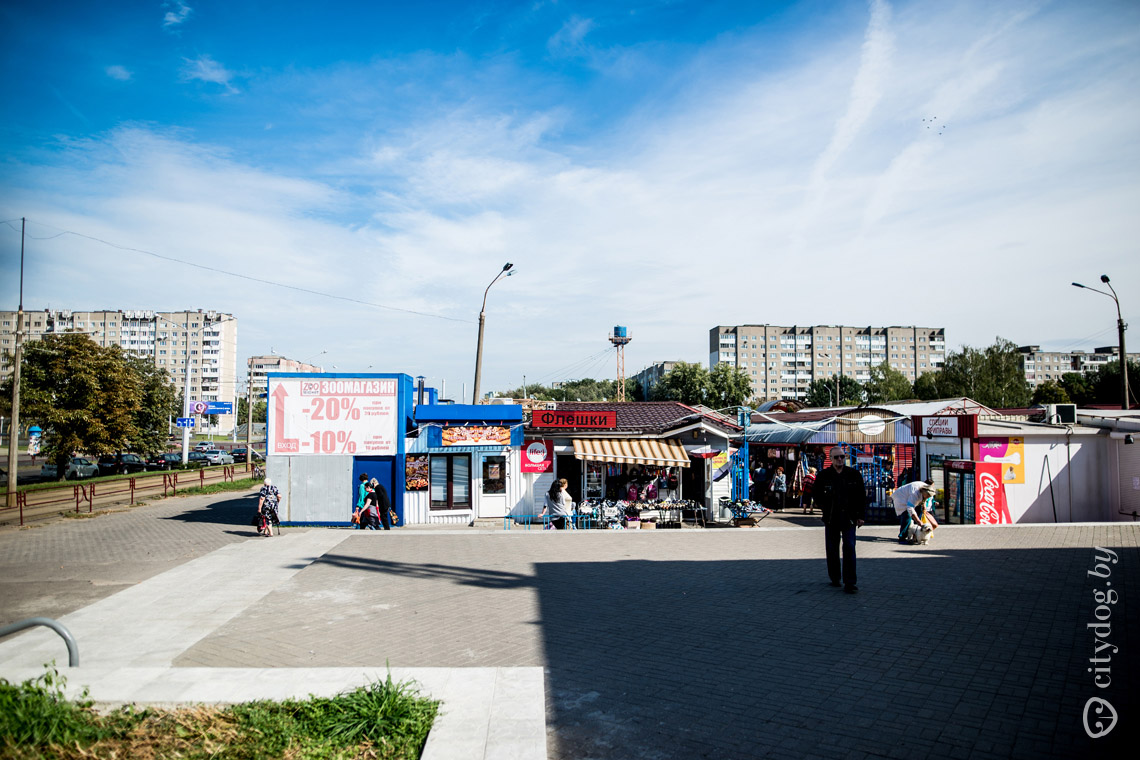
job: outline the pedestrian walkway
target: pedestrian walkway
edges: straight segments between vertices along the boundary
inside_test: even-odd
[[[116,699],[216,701],[330,691],[387,673],[416,680],[448,707],[428,745],[434,757],[669,758],[1108,757],[1137,738],[1135,687],[1140,668],[1140,528],[1131,524],[939,528],[929,547],[899,546],[889,525],[859,531],[860,594],[847,596],[826,585],[821,531],[810,519],[749,529],[665,531],[487,531],[457,528],[374,532],[286,528],[279,538],[259,539],[248,524],[251,498],[169,504],[0,536],[0,622],[43,599],[77,628],[83,666],[69,673]],[[46,631],[0,641],[0,677],[25,677],[49,654],[65,663],[63,643]],[[1089,626],[1108,614],[1111,646],[1111,683],[1099,689],[1089,669],[1097,642]],[[1121,717],[1106,738],[1090,739],[1083,725],[1086,703],[1103,697]],[[51,589],[36,577],[75,578],[74,563],[92,582]],[[1111,548],[1118,561],[1098,566],[1096,547]],[[1096,599],[1110,581],[1116,594],[1104,610]],[[121,636],[130,642],[126,653],[110,644]],[[133,623],[150,633],[130,639]]]

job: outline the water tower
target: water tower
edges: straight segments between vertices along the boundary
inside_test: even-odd
[[[617,359],[618,401],[625,402],[624,346],[630,342],[631,338],[628,334],[627,326],[615,326],[609,337],[610,342],[615,346]]]

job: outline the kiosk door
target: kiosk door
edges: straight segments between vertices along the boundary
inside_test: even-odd
[[[479,507],[478,513],[481,518],[504,517],[507,513],[506,476],[507,458],[501,455],[486,455],[481,458],[481,487]]]

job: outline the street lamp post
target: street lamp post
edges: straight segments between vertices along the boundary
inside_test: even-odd
[[[1109,287],[1110,293],[1073,282],[1073,286],[1105,295],[1113,299],[1115,303],[1118,316],[1117,324],[1119,357],[1121,376],[1122,410],[1129,410],[1129,395],[1128,366],[1125,342],[1125,331],[1127,326],[1123,320],[1118,297],[1107,275],[1101,274],[1100,281]]]
[[[508,262],[486,288],[479,318],[477,351],[473,395],[473,404],[477,404],[480,392],[481,372],[481,366],[485,319],[485,310],[487,295],[491,287],[501,278],[514,273],[510,271],[514,265]]]
[[[191,367],[189,338],[194,334],[202,334],[209,326],[232,320],[232,317],[214,322],[203,320],[203,326],[197,330],[191,331],[187,327],[161,317],[156,314],[155,318],[175,327],[186,331],[187,343],[185,358],[184,399],[183,412],[183,418],[190,418]],[[182,427],[182,465],[188,464],[190,428]]]
[[[840,374],[836,372],[835,379],[835,399],[834,404],[836,408],[840,405],[840,397],[839,384]],[[827,358],[832,359],[837,358],[827,353],[821,353],[820,355]],[[830,389],[829,394],[830,396]]]

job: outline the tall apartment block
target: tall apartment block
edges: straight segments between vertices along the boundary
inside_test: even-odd
[[[319,373],[323,371],[320,366],[313,365],[273,354],[273,355],[252,356],[247,360],[249,377],[253,393],[267,393],[267,373]]]
[[[191,400],[235,402],[237,395],[237,319],[230,314],[212,311],[194,310],[167,312],[126,310],[78,311],[61,309],[24,312],[25,345],[47,334],[73,332],[85,334],[100,346],[118,346],[131,355],[146,358],[170,375],[171,382],[180,390],[184,388],[189,369]],[[17,311],[0,311],[0,375],[5,378],[13,372],[9,356],[14,353]],[[234,424],[234,415],[218,415],[218,432],[229,432]]]
[[[644,397],[648,398],[652,388],[662,380],[665,375],[673,369],[676,364],[676,361],[666,361],[662,362],[655,362],[631,377],[641,388]]]
[[[1034,388],[1048,380],[1058,382],[1065,373],[1086,373],[1091,372],[1112,361],[1117,361],[1119,357],[1119,346],[1095,347],[1092,352],[1078,351],[1059,352],[1055,351],[1041,351],[1040,345],[1019,346],[1023,369],[1027,383]],[[1140,354],[1132,353],[1128,355],[1128,362],[1140,362]]]
[[[913,326],[867,327],[822,325],[806,326],[740,325],[710,328],[709,369],[721,363],[733,364],[751,377],[753,396],[760,398],[804,398],[812,381],[846,375],[860,382],[869,381],[871,368],[886,362],[913,382],[920,375],[941,368],[946,356],[945,329]]]

